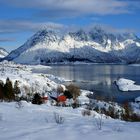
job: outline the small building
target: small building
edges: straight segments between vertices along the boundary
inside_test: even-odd
[[[63,103],[67,100],[66,96],[62,95],[61,95],[57,97],[57,102],[62,102]]]
[[[45,97],[42,97],[42,100],[45,104],[48,100],[48,97],[47,96],[43,96]]]

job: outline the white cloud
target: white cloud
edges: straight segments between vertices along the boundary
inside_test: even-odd
[[[22,2],[19,0],[12,0],[12,3],[11,0],[5,0],[1,2],[0,3],[1,4],[7,4],[12,5],[18,7],[31,8],[35,8],[42,11],[41,15],[53,17],[61,16],[59,17],[68,16],[76,16],[91,15],[96,14],[101,15],[116,14],[129,13],[133,12],[132,9],[136,9],[131,7],[138,7],[138,2],[125,0],[24,0],[24,2]]]
[[[33,22],[29,21],[17,20],[0,20],[0,34],[7,33],[23,32],[28,31],[34,31],[34,32],[39,30],[43,28],[50,28],[52,27],[56,29],[64,27],[64,25],[50,22]]]
[[[11,42],[16,41],[14,38],[0,38],[0,42]]]
[[[18,33],[32,31],[30,32],[35,32],[41,29],[47,28],[49,29],[51,28],[60,30],[58,29],[60,29],[65,32],[74,31],[81,29],[91,30],[94,26],[99,26],[106,31],[114,33],[119,33],[130,32],[134,32],[132,33],[137,32],[133,29],[119,29],[109,25],[102,24],[96,23],[84,26],[76,25],[68,25],[70,26],[66,25],[57,23],[49,22],[35,22],[19,20],[20,21],[10,20],[0,20],[0,34],[11,33]],[[0,39],[0,42],[14,41],[13,39],[9,39],[5,38],[7,39]]]

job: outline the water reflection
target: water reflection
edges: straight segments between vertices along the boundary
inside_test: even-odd
[[[52,74],[56,76],[62,77],[68,80],[72,81],[83,89],[92,90],[96,93],[94,94],[97,95],[103,96],[107,98],[115,98],[117,102],[122,102],[126,100],[131,100],[138,96],[140,96],[140,91],[130,92],[120,92],[114,84],[114,81],[117,80],[118,77],[122,77],[130,79],[135,81],[140,84],[140,67],[129,66],[125,65],[111,65],[95,64],[87,65],[89,64],[82,65],[78,64],[80,65],[52,65],[52,69],[46,69],[46,71],[42,71],[43,73],[47,73]]]

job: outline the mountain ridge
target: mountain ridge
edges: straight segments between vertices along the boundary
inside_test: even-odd
[[[140,39],[135,35],[131,33],[117,34],[110,33],[106,31],[99,27],[94,27],[94,28],[88,31],[86,31],[82,29],[75,31],[70,31],[62,32],[61,30],[47,29],[40,30],[29,39],[23,45],[17,49],[11,52],[5,59],[8,60],[26,64],[42,64],[53,63],[66,62],[77,61],[99,63],[139,63],[140,61]]]
[[[8,53],[4,48],[0,47],[0,59],[5,57],[9,54]]]

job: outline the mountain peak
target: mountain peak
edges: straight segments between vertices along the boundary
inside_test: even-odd
[[[0,47],[0,58],[3,58],[7,56],[8,54],[8,53],[5,49]]]
[[[111,63],[116,63],[127,62],[125,63],[137,62],[138,59],[139,61],[140,53],[140,42],[138,38],[133,34],[118,34],[105,31],[102,27],[98,26],[94,26],[96,27],[89,29],[91,30],[82,29],[74,30],[60,29],[46,28],[39,31],[28,40],[27,42],[17,49],[11,52],[6,58],[6,59],[15,61],[16,62],[30,64],[43,63],[43,64],[55,62],[74,61],[82,61],[95,62],[104,63],[102,62]]]

